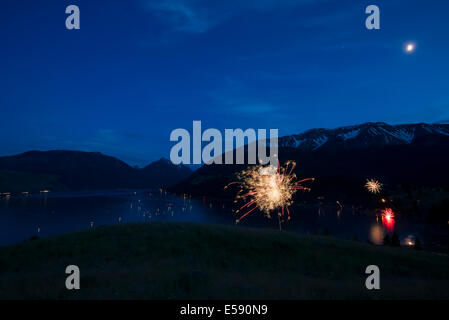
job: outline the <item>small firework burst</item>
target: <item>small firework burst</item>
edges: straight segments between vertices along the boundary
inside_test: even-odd
[[[283,168],[278,165],[278,168],[271,166],[266,167],[260,166],[254,166],[237,174],[238,181],[228,184],[225,189],[231,185],[236,184],[240,187],[236,197],[235,203],[241,200],[245,203],[235,212],[238,214],[243,210],[247,211],[237,219],[235,223],[238,223],[244,218],[256,209],[264,213],[266,217],[271,218],[271,213],[277,210],[280,229],[285,215],[290,221],[290,212],[289,207],[292,203],[294,194],[299,190],[308,191],[311,189],[302,186],[301,183],[314,180],[314,178],[303,179],[298,181],[296,175],[292,173],[296,163],[289,160]]]
[[[381,217],[382,215],[382,222],[383,224],[386,228],[388,232],[393,232],[395,223],[395,215],[392,209],[390,208],[384,208],[386,209],[382,210]]]
[[[386,221],[390,221],[394,219],[395,216],[393,210],[391,208],[387,208],[382,211],[382,219],[385,219]]]
[[[382,184],[378,181],[374,179],[368,179],[365,185],[365,188],[370,192],[374,194],[379,194],[382,188]]]

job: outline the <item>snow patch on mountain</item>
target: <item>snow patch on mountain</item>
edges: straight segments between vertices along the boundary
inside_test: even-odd
[[[400,129],[396,134],[397,137],[402,140],[409,144],[412,143],[413,140],[415,136],[414,130],[409,131],[402,129]]]
[[[382,127],[377,128],[387,134],[385,137],[386,142],[389,143],[391,139],[388,137],[391,136],[408,144],[412,142],[414,138],[414,134],[413,130],[409,131],[408,131],[404,129],[398,129],[395,131],[390,131]]]
[[[293,147],[297,148],[301,146],[306,140],[307,139],[296,139],[295,137],[294,141],[295,139],[295,146]]]
[[[369,134],[370,133],[374,135],[378,135],[381,133],[379,132],[378,132],[376,128],[369,128],[368,132],[369,130]]]
[[[434,133],[434,130],[426,125],[423,124],[422,127],[423,129],[432,134]]]
[[[315,145],[316,146],[312,149],[315,150],[316,150],[322,146],[328,141],[328,137],[326,136],[322,136],[320,137],[313,140],[313,141]]]
[[[439,128],[436,128],[434,129],[437,133],[442,134],[448,136],[449,136],[449,132]]]
[[[305,151],[312,151],[323,148],[333,148],[344,147],[365,148],[370,145],[398,145],[405,144],[424,143],[428,140],[432,141],[435,136],[440,136],[449,137],[449,125],[439,124],[427,124],[423,123],[415,124],[391,125],[381,122],[367,123],[356,126],[351,126],[332,129],[311,129],[301,134],[283,137],[279,146],[291,147]]]
[[[356,138],[360,133],[360,129],[355,129],[357,130],[354,130],[347,132],[343,134],[337,135],[341,138],[346,141],[347,140]]]

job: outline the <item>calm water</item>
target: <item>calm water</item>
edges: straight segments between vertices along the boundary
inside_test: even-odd
[[[8,196],[0,196],[0,246],[23,241],[35,235],[43,237],[93,228],[100,226],[132,222],[167,221],[196,222],[216,224],[235,225],[235,205],[231,202],[226,202],[207,198],[195,199],[178,197],[158,190],[148,191],[115,191],[75,193],[52,193],[40,195]],[[395,230],[399,235],[403,245],[412,244],[417,235],[426,247],[445,251],[449,246],[448,233],[446,228],[414,223],[396,218],[388,221],[376,215],[376,213],[345,205],[341,208],[337,205],[325,205],[318,203],[305,206],[300,204],[291,208],[293,219],[282,227],[290,231],[300,231],[306,233],[322,233],[327,230],[333,235],[342,238],[357,238],[362,241],[370,240],[375,243],[381,242],[385,234],[391,234]],[[268,219],[258,214],[252,214],[240,222],[236,227],[251,226],[278,229],[277,219]]]

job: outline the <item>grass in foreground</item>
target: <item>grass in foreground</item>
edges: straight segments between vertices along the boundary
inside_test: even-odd
[[[381,247],[329,237],[313,236],[268,230],[181,223],[146,223],[104,227],[53,238],[41,239],[7,247],[0,247],[0,299],[410,299],[449,299],[449,261],[447,256],[401,248]],[[365,287],[365,267],[372,264],[379,265],[381,272],[381,291],[368,291]],[[81,273],[81,291],[68,291],[65,287],[65,267],[71,264],[79,266]]]

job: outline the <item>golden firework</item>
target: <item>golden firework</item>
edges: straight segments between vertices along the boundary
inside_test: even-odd
[[[301,183],[314,180],[314,178],[303,179],[298,181],[296,175],[292,172],[296,165],[295,162],[289,161],[282,168],[278,164],[278,168],[271,166],[266,167],[260,166],[254,166],[237,174],[238,181],[230,183],[225,189],[231,185],[236,184],[240,186],[235,202],[241,200],[245,203],[236,211],[239,213],[243,210],[247,210],[241,217],[236,220],[237,223],[256,209],[264,213],[266,217],[270,218],[273,211],[278,211],[279,226],[281,227],[282,220],[286,214],[288,220],[290,220],[290,212],[289,207],[292,203],[294,194],[299,190],[308,191],[311,189],[302,186]]]
[[[367,181],[365,185],[365,188],[370,192],[374,194],[380,193],[380,192],[382,188],[382,184],[378,181],[374,179],[367,179]]]

